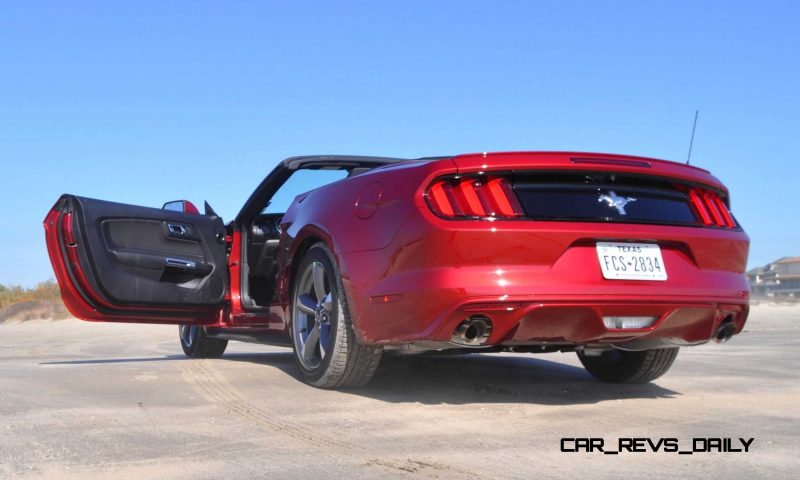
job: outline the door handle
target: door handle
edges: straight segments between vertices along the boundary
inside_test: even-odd
[[[179,224],[168,223],[167,226],[169,233],[176,236],[184,236],[188,234],[189,230],[186,226]]]
[[[171,267],[178,268],[186,270],[194,270],[197,266],[196,262],[178,259],[172,258],[166,258],[165,263],[167,267]]]
[[[169,257],[164,259],[164,269],[176,269],[186,274],[201,276],[209,275],[213,270],[212,265],[204,262],[198,263],[194,261],[187,260]]]
[[[164,222],[162,227],[164,230],[164,234],[168,237],[181,240],[187,240],[197,242],[201,242],[202,238],[191,224],[172,222]]]

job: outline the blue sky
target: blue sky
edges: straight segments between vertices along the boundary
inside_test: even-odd
[[[232,217],[259,181],[282,158],[298,154],[345,153],[410,157],[494,150],[571,150],[617,152],[684,161],[695,108],[701,111],[692,163],[710,169],[731,188],[734,212],[752,237],[751,267],[785,255],[800,255],[800,216],[798,209],[800,130],[800,9],[797,2],[427,1],[390,2],[166,2],[3,2],[0,24],[0,218],[0,283],[31,284],[52,277],[40,223],[57,197],[63,192],[154,207],[169,199],[208,200],[226,220]]]

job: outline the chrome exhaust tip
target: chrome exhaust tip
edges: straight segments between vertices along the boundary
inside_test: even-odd
[[[485,343],[488,339],[492,330],[492,324],[490,319],[484,315],[473,315],[462,321],[455,330],[451,338],[452,342],[460,345],[469,346],[479,346]]]
[[[716,333],[714,340],[718,343],[724,343],[728,341],[734,335],[736,331],[736,327],[730,318],[719,326]]]

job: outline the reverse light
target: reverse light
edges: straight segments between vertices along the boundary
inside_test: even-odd
[[[603,321],[607,329],[637,329],[648,328],[654,324],[658,317],[650,316],[604,316]]]
[[[429,206],[433,212],[440,216],[451,219],[464,218],[499,219],[510,219],[524,216],[524,212],[508,180],[502,177],[467,177],[440,179],[433,182],[429,188],[426,195]]]

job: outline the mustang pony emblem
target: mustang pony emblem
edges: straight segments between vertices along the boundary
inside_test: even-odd
[[[625,206],[629,203],[635,202],[637,198],[629,197],[619,197],[614,191],[610,191],[606,194],[601,194],[598,198],[598,202],[605,202],[609,205],[607,206],[616,208],[620,215],[626,215]]]

